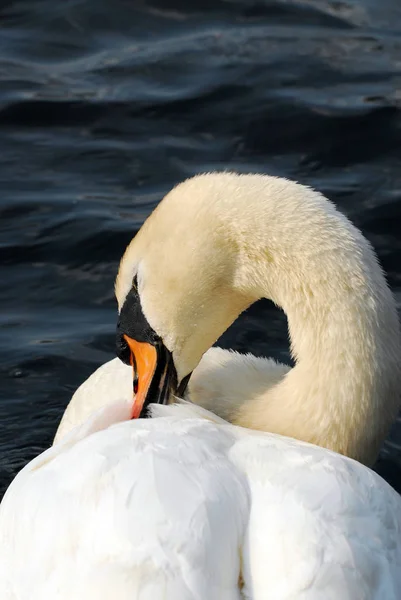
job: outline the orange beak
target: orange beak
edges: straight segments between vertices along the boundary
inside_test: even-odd
[[[131,352],[130,362],[133,368],[133,380],[134,402],[132,412],[132,418],[136,419],[141,415],[152,381],[156,371],[157,363],[157,351],[155,347],[149,343],[137,341],[124,334],[123,336],[129,347]]]

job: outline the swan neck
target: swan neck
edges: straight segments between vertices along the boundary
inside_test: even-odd
[[[398,319],[393,298],[371,246],[358,230],[323,197],[311,191],[302,205],[295,201],[270,205],[268,214],[253,221],[253,230],[236,232],[236,241],[240,240],[241,266],[237,286],[252,290],[255,298],[266,297],[283,309],[287,316],[291,351],[297,365],[276,385],[238,410],[235,422],[248,427],[276,432],[330,448],[369,464],[375,459],[379,446],[396,414],[399,405],[400,373],[399,359],[401,354]]]

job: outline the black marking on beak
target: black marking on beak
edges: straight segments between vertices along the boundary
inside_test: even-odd
[[[141,413],[140,417],[149,417],[148,405],[151,403],[168,404],[171,394],[174,394],[177,387],[177,375],[173,360],[172,355],[164,345],[161,342],[156,346],[157,350],[157,362],[156,369],[149,388]]]
[[[183,398],[190,379],[192,372],[191,372],[182,379],[177,389],[176,395],[180,398]]]

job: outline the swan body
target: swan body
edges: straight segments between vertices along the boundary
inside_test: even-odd
[[[401,351],[398,321],[393,298],[369,242],[322,195],[292,182],[266,176],[225,174],[201,175],[178,186],[163,200],[128,247],[120,265],[115,288],[120,312],[117,334],[119,356],[134,367],[134,398],[129,398],[127,368],[110,361],[87,381],[68,407],[54,446],[26,466],[11,484],[0,507],[0,599],[5,600],[156,600],[167,599],[328,600],[397,600],[401,586],[401,500],[394,490],[362,463],[371,464],[399,408]],[[262,296],[270,298],[286,311],[295,368],[215,349],[207,350],[243,309]],[[188,395],[196,404],[149,405],[149,401],[170,402],[185,386],[192,371]],[[130,420],[150,409],[152,419]]]
[[[401,587],[401,501],[397,493],[376,474],[355,461],[316,446],[272,434],[251,431],[225,423],[215,415],[193,404],[154,406],[154,418],[128,421],[129,403],[124,400],[102,408],[23,469],[8,490],[0,509],[0,597],[4,600],[150,600],[229,600],[273,598],[277,600],[398,600]]]

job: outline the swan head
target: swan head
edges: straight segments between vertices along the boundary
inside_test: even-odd
[[[182,395],[191,374],[205,352],[220,336],[245,308],[257,299],[242,289],[239,274],[238,242],[224,221],[224,201],[226,197],[226,183],[239,176],[228,174],[209,174],[195,177],[180,184],[166,196],[147,220],[127,248],[121,261],[115,287],[119,310],[119,320],[117,330],[117,352],[122,361],[134,365],[134,417],[144,415],[148,402],[167,402],[171,394]]]

